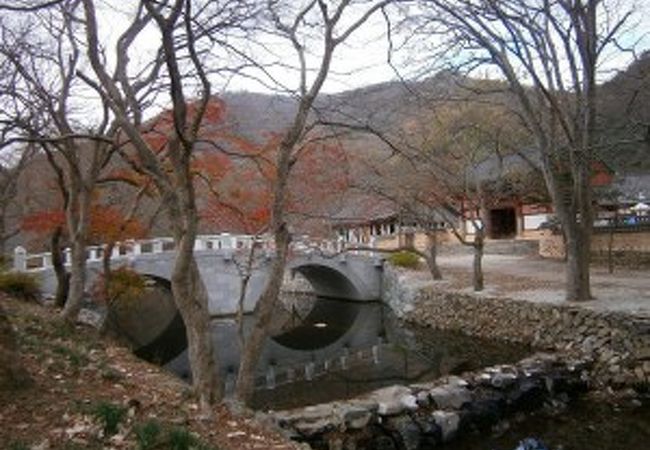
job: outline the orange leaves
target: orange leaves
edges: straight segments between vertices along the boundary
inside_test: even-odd
[[[92,208],[90,219],[90,239],[98,243],[102,243],[115,242],[128,239],[137,239],[145,237],[146,233],[145,227],[136,219],[127,220],[121,211],[112,207],[97,205]]]
[[[160,114],[148,124],[147,128],[143,132],[143,138],[151,150],[156,153],[161,153],[173,141],[178,140],[176,127],[172,110],[166,110]],[[222,127],[225,115],[225,105],[220,99],[214,98],[209,101],[204,110],[198,130],[198,136],[202,140],[221,139],[220,135],[223,131]],[[200,112],[200,106],[197,101],[186,105],[186,129],[182,130],[183,134],[189,132],[189,128],[193,125],[196,117]]]
[[[322,141],[309,144],[300,151],[289,180],[290,198],[289,204],[290,212],[297,214],[316,216],[325,216],[334,202],[338,200],[349,185],[349,164],[344,149],[338,145],[329,142]]]
[[[40,235],[44,235],[52,233],[57,227],[65,227],[65,213],[61,210],[44,210],[29,215],[23,218],[21,228],[24,231]]]
[[[224,178],[232,169],[232,162],[227,156],[222,153],[210,152],[206,152],[194,160],[192,165],[192,169],[195,174],[208,180],[213,183],[218,182]]]
[[[146,228],[136,219],[127,220],[122,212],[116,208],[98,204],[91,207],[89,226],[89,240],[98,243],[116,242],[122,240],[143,238],[146,234]],[[22,224],[22,230],[41,236],[50,235],[58,226],[66,230],[65,214],[63,210],[46,210],[34,213],[24,218]]]

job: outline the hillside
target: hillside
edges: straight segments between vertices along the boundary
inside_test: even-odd
[[[601,86],[600,94],[601,106],[601,113],[599,119],[600,142],[599,155],[612,167],[620,171],[636,173],[650,171],[650,52],[646,52],[626,69]]]
[[[417,82],[386,82],[336,94],[320,96],[312,114],[326,121],[341,122],[357,125],[368,125],[383,132],[398,131],[415,119],[430,114],[436,104],[450,98],[478,99],[478,94],[473,89],[479,83],[489,83],[484,80],[474,80],[442,71],[431,78]],[[616,170],[627,171],[650,171],[650,52],[646,52],[635,62],[599,87],[600,109],[598,120],[599,137],[598,156]],[[289,124],[296,106],[295,100],[285,96],[242,92],[233,92],[224,95],[228,110],[229,121],[242,135],[258,138],[265,132],[280,131]],[[376,139],[366,134],[353,133],[343,137],[343,143],[353,151],[367,151],[370,147],[378,150],[385,147]],[[491,82],[496,93],[490,94],[498,103],[514,105],[512,99],[499,83]]]
[[[252,419],[252,415],[233,414],[223,405],[215,406],[213,419],[204,420],[200,417],[197,404],[189,386],[163,369],[138,359],[128,349],[99,337],[96,329],[81,325],[73,327],[62,323],[57,317],[58,311],[50,307],[3,297],[0,301],[16,331],[22,362],[33,382],[22,389],[0,390],[0,447],[8,449],[155,449],[168,448],[185,449],[240,450],[267,448],[290,450],[300,447]],[[111,422],[115,429],[108,430]]]

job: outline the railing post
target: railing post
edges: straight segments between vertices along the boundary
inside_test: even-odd
[[[194,246],[194,250],[205,250],[206,248],[205,242],[202,238],[198,237],[195,239]]]
[[[155,253],[162,253],[163,251],[163,244],[162,240],[158,239],[157,239],[153,241],[152,246],[152,252]]]
[[[139,241],[134,241],[133,245],[132,246],[132,252],[134,256],[137,256],[142,254],[142,243]]]
[[[42,266],[43,268],[47,268],[52,267],[52,254],[50,253],[44,253],[42,257]]]
[[[120,257],[120,243],[116,243],[112,250],[111,259],[115,259]]]
[[[68,265],[71,264],[71,249],[69,248],[65,248],[63,251],[63,260],[64,264]]]
[[[27,254],[26,249],[21,246],[17,246],[14,251],[14,269],[18,271],[27,271]]]

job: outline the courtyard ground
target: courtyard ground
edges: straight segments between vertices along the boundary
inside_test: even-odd
[[[566,303],[564,296],[565,264],[561,261],[545,259],[535,256],[485,255],[483,263],[485,282],[485,290],[476,295],[492,297],[506,297],[534,302],[559,303]],[[613,310],[630,312],[638,315],[650,317],[650,270],[640,270],[616,268],[611,275],[604,266],[593,266],[591,272],[591,280],[593,300],[574,304],[594,310]],[[471,283],[472,255],[445,255],[439,257],[439,263],[444,277],[443,281],[433,282],[436,286],[468,293],[472,292]],[[422,282],[430,275],[427,271],[412,274]]]

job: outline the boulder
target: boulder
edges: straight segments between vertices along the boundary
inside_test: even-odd
[[[436,410],[431,414],[437,427],[439,427],[441,436],[443,442],[450,442],[456,435],[460,422],[460,418],[458,414],[454,412]]]
[[[412,390],[405,386],[395,385],[389,387],[377,390],[369,394],[368,398],[378,404],[378,408],[377,411],[379,415],[386,416],[400,414],[406,410],[417,409],[417,399],[412,394]]]
[[[429,394],[431,398],[435,403],[438,408],[445,410],[459,410],[465,404],[471,402],[472,398],[471,392],[467,388],[452,384],[446,384],[430,390]]]
[[[407,416],[400,416],[390,419],[388,424],[392,430],[393,430],[399,444],[400,449],[407,450],[417,450],[420,448],[421,436],[421,430],[419,425],[411,420],[411,418]]]

